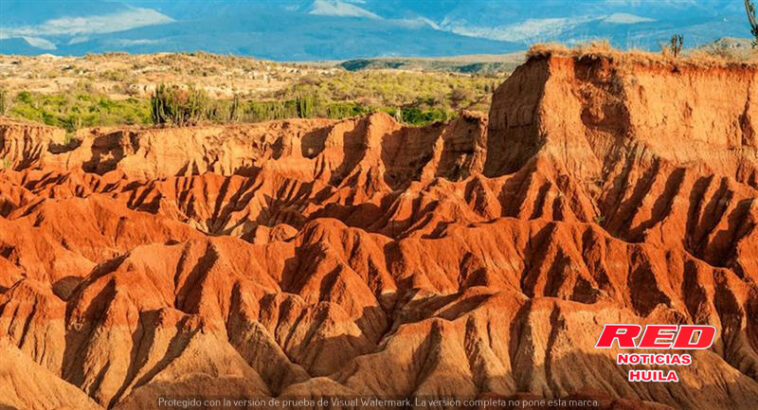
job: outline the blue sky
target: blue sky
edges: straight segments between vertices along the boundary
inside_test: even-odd
[[[684,34],[686,46],[696,46],[725,36],[748,37],[749,33],[742,0],[579,0],[573,1],[539,0],[526,1],[504,0],[232,0],[225,1],[183,0],[1,0],[0,5],[0,52],[27,54],[79,54],[110,51],[146,52],[200,50],[286,60],[308,60],[405,55],[429,56],[509,52],[526,48],[534,42],[558,41],[570,44],[601,38],[609,39],[616,47],[654,49],[674,33]]]

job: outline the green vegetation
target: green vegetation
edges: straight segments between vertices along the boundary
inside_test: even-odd
[[[77,93],[45,94],[32,93],[27,91],[21,91],[15,95],[6,111],[12,117],[35,121],[50,125],[64,128],[70,132],[82,127],[106,125],[133,124],[145,124],[150,122],[150,114],[148,101],[144,99],[129,98],[121,101],[117,101],[103,95],[89,93],[82,91]]]
[[[506,77],[506,71],[480,71],[470,64],[498,65],[510,56],[474,56],[434,59],[401,59],[400,70],[377,69],[376,64],[394,65],[393,61],[373,60],[371,69],[352,72],[330,64],[283,64],[247,58],[199,53],[133,55],[122,53],[91,54],[84,57],[71,57],[51,59],[0,55],[0,62],[10,70],[2,79],[1,88],[6,90],[4,105],[0,97],[0,109],[5,108],[6,115],[62,127],[72,132],[79,127],[122,124],[164,124],[187,125],[202,123],[256,122],[292,118],[324,117],[338,119],[383,111],[408,124],[421,125],[450,119],[463,109],[488,112],[492,92]]]
[[[337,119],[367,114],[376,111],[384,111],[409,125],[424,125],[453,118],[460,109],[488,111],[491,94],[504,77],[496,75],[462,75],[451,73],[390,72],[386,71],[363,71],[359,72],[342,72],[320,76],[307,76],[286,88],[272,93],[267,101],[247,101],[242,116],[242,121],[251,122],[288,118],[324,117]]]
[[[287,100],[306,95],[318,95],[324,103],[345,102],[355,102],[368,107],[400,107],[413,106],[423,109],[435,108],[447,111],[465,108],[487,110],[488,99],[494,87],[503,81],[504,75],[465,75],[450,73],[397,72],[382,70],[378,71],[338,72],[330,75],[316,76],[307,76],[286,88],[274,93],[271,97]]]
[[[177,86],[168,86],[161,84],[155,90],[150,100],[151,110],[151,118],[154,124],[172,124],[180,126],[190,125],[194,125],[209,116],[210,100],[205,92],[191,87],[187,89],[183,89]]]
[[[130,97],[124,100],[115,100],[103,95],[82,93],[74,94],[44,94],[21,91],[15,97],[8,112],[10,116],[64,128],[71,133],[82,127],[128,124],[168,124],[180,126],[202,123],[257,122],[295,118],[310,118],[319,117],[339,119],[363,115],[382,110],[408,125],[424,125],[439,121],[445,121],[455,117],[456,113],[449,106],[428,104],[421,102],[398,107],[370,105],[350,101],[336,102],[326,102],[313,95],[284,100],[242,100],[238,95],[231,99],[211,99],[204,91],[192,88],[184,89],[174,86],[158,86],[151,99]]]
[[[0,88],[0,115],[1,115],[5,114],[7,101],[7,92],[4,88]]]
[[[383,111],[409,125],[424,125],[453,118],[460,109],[487,111],[491,94],[503,79],[501,75],[464,75],[453,73],[439,73],[364,71],[358,72],[332,71],[327,73],[306,75],[284,88],[264,93],[250,94],[236,93],[230,98],[213,98],[205,88],[192,85],[159,84],[149,96],[130,95],[112,96],[93,86],[92,82],[81,81],[68,92],[49,93],[18,91],[12,96],[4,94],[11,103],[3,105],[0,97],[0,109],[5,108],[8,115],[64,128],[71,132],[82,127],[124,124],[168,124],[183,126],[201,123],[258,122],[272,120],[321,117],[339,119]],[[111,78],[121,77],[110,71]]]
[[[240,117],[240,109],[241,105],[240,98],[239,94],[235,94],[232,101],[229,111],[229,122],[235,122],[239,121]]]
[[[297,97],[293,99],[260,101],[250,100],[242,102],[238,95],[230,100],[221,99],[217,100],[209,99],[205,93],[192,89],[183,92],[176,88],[159,87],[155,96],[151,97],[152,119],[153,124],[191,125],[200,122],[223,123],[240,121],[245,122],[257,122],[295,118],[312,118],[317,117],[339,119],[364,115],[377,111],[384,111],[401,121],[413,125],[424,125],[439,121],[445,121],[455,116],[452,111],[436,107],[421,107],[413,104],[401,107],[369,106],[354,102],[326,102],[314,95]]]
[[[356,104],[348,103],[340,103],[324,104],[317,96],[301,96],[293,99],[285,100],[259,101],[248,101],[243,105],[241,117],[243,122],[256,122],[292,118],[301,118],[324,117],[339,119],[369,113],[370,111]]]

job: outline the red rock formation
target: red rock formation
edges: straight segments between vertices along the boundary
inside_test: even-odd
[[[67,143],[60,130],[10,121],[0,124],[1,149],[7,164],[0,177],[0,405],[27,408],[88,407],[141,408],[154,407],[158,396],[295,398],[329,396],[528,398],[592,398],[604,408],[753,408],[758,398],[758,256],[756,150],[758,70],[751,66],[709,67],[611,55],[534,56],[496,91],[490,117],[467,113],[449,124],[409,129],[383,113],[347,120],[297,120],[246,125],[181,128],[123,128],[83,130]],[[625,368],[615,364],[615,352],[592,348],[604,323],[713,324],[720,335],[711,350],[695,352],[693,366],[679,368],[679,384],[628,383]]]

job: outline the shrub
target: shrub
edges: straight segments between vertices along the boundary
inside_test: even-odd
[[[16,98],[17,102],[29,104],[32,104],[32,100],[31,93],[27,91],[22,91],[17,94]]]
[[[367,107],[358,103],[352,102],[338,102],[327,105],[326,111],[326,115],[328,118],[339,119],[363,115],[367,114],[372,111]]]
[[[243,117],[245,122],[258,122],[278,119],[293,118],[297,117],[297,109],[293,101],[249,101],[244,110]]]
[[[465,103],[473,101],[475,98],[474,91],[470,89],[466,88],[457,87],[452,90],[449,98],[454,107],[459,107]],[[489,86],[485,84],[484,92],[489,92],[487,88]]]
[[[432,108],[427,110],[423,110],[417,106],[411,106],[407,107],[402,107],[400,117],[402,121],[411,125],[425,125],[441,121],[446,121],[449,117],[446,111],[438,108]]]
[[[150,123],[150,113],[148,101],[141,99],[129,98],[125,100],[112,100],[106,96],[91,94],[33,94],[23,90],[15,98],[15,103],[8,110],[9,115],[18,118],[45,123],[45,124],[64,128],[70,132],[82,127],[106,125]]]

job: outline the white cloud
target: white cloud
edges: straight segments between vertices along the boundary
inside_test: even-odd
[[[48,20],[36,26],[2,27],[3,34],[9,37],[34,36],[49,36],[64,35],[79,36],[88,34],[109,33],[123,31],[138,27],[168,23],[175,20],[152,9],[140,8],[136,8],[113,14],[81,17],[65,17]]]
[[[42,38],[25,36],[24,35],[23,39],[30,45],[37,48],[47,50],[55,50],[57,46],[51,42]]]
[[[83,43],[88,41],[91,39],[87,36],[75,36],[77,37],[73,37],[68,41],[68,45],[73,45]]]
[[[440,30],[440,26],[433,21],[427,18],[421,17],[410,19],[404,19],[388,20],[394,23],[405,27],[414,28],[430,27],[436,30]]]
[[[599,19],[596,17],[588,17],[560,18],[528,19],[518,23],[502,27],[480,27],[467,25],[465,21],[457,21],[445,19],[439,26],[443,29],[458,34],[495,40],[518,42],[522,41],[527,42],[540,41],[557,36],[564,32],[582,24]]]
[[[309,14],[316,15],[347,17],[358,17],[376,19],[381,19],[381,17],[369,11],[350,3],[338,0],[315,0]]]
[[[603,19],[603,21],[607,23],[620,24],[633,24],[645,22],[652,22],[656,20],[648,18],[626,13],[614,13]]]
[[[127,46],[144,45],[159,44],[164,42],[163,40],[157,39],[119,39],[114,42],[119,46]]]

